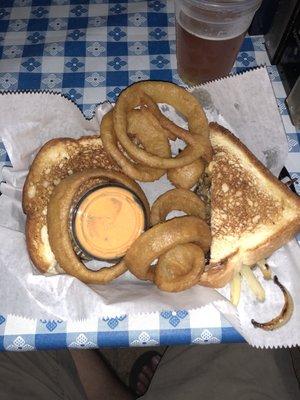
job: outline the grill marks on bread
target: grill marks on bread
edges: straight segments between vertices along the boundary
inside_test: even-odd
[[[271,224],[275,225],[277,218],[281,215],[283,208],[280,199],[277,200],[274,196],[267,193],[261,185],[258,176],[253,175],[250,170],[243,166],[239,159],[230,153],[224,148],[218,146],[214,148],[216,154],[214,158],[213,168],[212,201],[212,207],[214,210],[214,217],[212,225],[212,233],[215,237],[235,234],[234,235],[238,237],[247,232],[252,232],[258,226],[262,224],[267,225]]]
[[[91,168],[100,168],[120,170],[103,148],[101,138],[85,137],[78,140],[66,139],[60,139],[59,142],[55,139],[47,143],[41,150],[37,157],[44,158],[44,162],[40,160],[33,164],[25,185],[25,192],[23,205],[25,213],[39,212],[46,216],[47,212],[46,208],[54,186],[58,185],[62,179],[69,175]]]
[[[36,267],[41,271],[54,273],[61,272],[57,264],[51,249],[48,237],[47,220],[47,211],[48,203],[54,188],[62,180],[69,175],[89,169],[94,168],[104,168],[108,170],[120,171],[120,169],[103,148],[101,139],[97,136],[86,136],[77,140],[66,138],[54,139],[48,142],[41,148],[33,162],[26,180],[23,190],[23,210],[27,214],[26,227],[26,239],[28,251],[31,258]]]
[[[212,240],[211,251],[211,264],[215,265],[225,263],[234,267],[235,269],[243,265],[253,265],[263,258],[269,257],[272,253],[285,244],[300,230],[300,198],[294,194],[283,184],[274,177],[237,138],[232,135],[229,131],[215,123],[210,123],[210,137],[214,152],[214,156],[209,171],[213,170],[212,177],[211,200],[212,204],[211,213]]]

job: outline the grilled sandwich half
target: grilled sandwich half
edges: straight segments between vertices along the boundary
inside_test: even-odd
[[[48,237],[47,220],[47,206],[54,187],[63,179],[68,175],[91,168],[100,168],[111,169],[119,171],[119,168],[106,152],[103,147],[101,139],[97,136],[86,136],[77,140],[64,138],[51,140],[42,147],[33,161],[23,188],[23,199],[22,203],[24,213],[27,214],[26,225],[26,239],[28,251],[31,259],[36,267],[42,272],[56,273],[63,272],[59,267],[50,246]]]
[[[292,192],[282,183],[273,176],[238,139],[227,130],[215,123],[210,123],[210,138],[214,153],[213,160],[209,168],[209,172],[211,179],[211,218],[212,240],[210,259],[210,265],[215,266],[222,265],[227,268],[227,272],[218,283],[218,287],[223,286],[231,280],[235,272],[244,265],[252,266],[261,260],[269,256],[276,250],[285,244],[300,231],[300,198]]]

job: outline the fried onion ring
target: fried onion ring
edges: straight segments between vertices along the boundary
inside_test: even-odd
[[[165,170],[161,169],[152,168],[135,163],[128,158],[127,159],[126,155],[118,148],[117,139],[114,131],[113,122],[112,110],[102,118],[100,129],[102,142],[105,150],[114,160],[119,166],[125,174],[134,179],[145,182],[151,182],[156,180],[160,178],[165,172]]]
[[[149,221],[149,205],[145,195],[141,189],[136,183],[126,176],[120,173],[101,169],[93,169],[71,175],[63,180],[54,190],[51,196],[48,206],[47,220],[50,245],[56,259],[65,272],[77,278],[86,283],[94,283],[103,284],[109,282],[124,273],[127,269],[126,263],[123,260],[115,265],[103,268],[98,271],[89,270],[79,259],[74,251],[69,232],[69,228],[70,210],[77,195],[81,188],[89,180],[96,180],[105,182],[110,181],[114,181],[123,184],[134,192],[141,200],[144,206],[146,214],[146,220]]]
[[[177,188],[190,189],[199,182],[199,179],[203,173],[205,168],[205,162],[201,159],[197,159],[192,163],[182,167],[178,168],[169,169],[167,172],[167,177],[170,182]],[[180,158],[181,153],[177,157]]]
[[[167,158],[171,157],[171,150],[170,145],[168,139],[168,131],[161,127],[156,117],[149,110],[145,108],[141,108],[140,110],[133,110],[129,112],[128,117],[128,132],[136,136],[138,140],[149,153],[163,157]]]
[[[171,211],[176,210],[182,211],[190,215],[204,219],[205,219],[205,203],[194,193],[188,190],[182,189],[173,189],[158,197],[157,199],[153,204],[150,213],[150,222],[152,226],[162,222]],[[240,263],[238,257],[235,261],[234,257],[228,262],[227,260],[224,264],[216,265],[209,265],[207,270],[200,274],[198,282],[200,285],[215,288],[219,288],[224,286],[231,281],[236,270],[238,272]]]
[[[173,210],[182,211],[189,215],[205,219],[205,205],[203,201],[194,193],[188,190],[182,189],[172,189],[159,196],[153,204],[151,209],[150,216],[150,223],[152,226],[157,224],[165,220],[166,216]]]
[[[200,276],[204,269],[205,259],[203,250],[198,246],[192,243],[188,243],[183,245],[178,245],[171,249],[161,256],[159,258],[154,277],[154,282],[159,289],[170,292],[177,292],[185,290],[197,284]]]
[[[168,251],[178,245],[189,243],[199,244],[199,245],[205,253],[209,250],[211,242],[211,234],[208,226],[202,219],[192,216],[178,217],[156,225],[145,232],[134,242],[127,252],[124,260],[129,270],[139,279],[154,281],[155,267],[151,266],[151,263]]]
[[[114,128],[117,137],[119,141],[128,154],[138,161],[151,167],[167,169],[181,167],[191,163],[201,157],[210,162],[212,155],[212,151],[209,139],[209,132],[207,120],[202,108],[195,98],[184,89],[174,84],[166,82],[151,81],[135,83],[125,89],[119,96],[113,111]],[[167,103],[178,109],[187,118],[189,126],[190,134],[183,130],[174,133],[188,144],[182,152],[180,157],[170,158],[161,157],[151,154],[145,150],[140,148],[133,143],[128,136],[128,129],[127,116],[129,111],[139,106],[143,105],[143,97],[145,94],[151,97],[155,103]]]
[[[148,107],[147,108],[157,119],[162,127],[166,130],[168,139],[172,140],[176,140],[176,135],[172,133],[172,129],[173,131],[177,129],[178,128],[179,130],[183,129],[179,127],[165,116],[160,110],[158,106],[148,95],[144,94],[142,99],[143,105]]]
[[[229,262],[227,261],[223,264],[209,265],[209,269],[204,272],[201,276],[199,280],[199,284],[203,286],[214,288],[219,288],[223,287],[230,282],[233,278],[235,272],[239,270],[240,264],[233,259]]]
[[[176,140],[177,137],[181,138],[185,136],[184,135],[188,133],[185,129],[178,126],[161,112],[157,104],[152,100],[150,96],[149,96],[145,94],[143,96],[143,102],[147,107],[152,114],[156,117],[160,124],[168,133],[167,137],[171,140]]]
[[[140,100],[144,108],[146,106],[149,110],[156,118],[159,122],[160,126],[167,132],[167,137],[172,140],[176,140],[177,137],[183,140],[187,140],[187,143],[193,144],[193,140],[191,140],[190,136],[188,131],[180,127],[166,117],[160,110],[157,104],[153,100],[150,96],[139,90],[141,95]]]

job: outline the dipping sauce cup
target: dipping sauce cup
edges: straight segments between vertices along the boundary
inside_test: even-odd
[[[146,219],[144,207],[142,201],[131,190],[124,186],[116,183],[107,183],[96,186],[84,193],[71,210],[70,219],[70,233],[73,243],[75,252],[82,258],[88,260],[96,259],[95,260],[115,262],[121,259],[134,241],[143,233],[146,228]]]

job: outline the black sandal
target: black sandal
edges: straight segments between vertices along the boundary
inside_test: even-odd
[[[142,371],[143,367],[148,365],[150,364],[153,357],[158,356],[161,358],[162,356],[161,354],[155,351],[148,351],[139,356],[132,366],[129,378],[129,385],[134,394],[138,396],[142,396],[137,393],[138,376]]]

